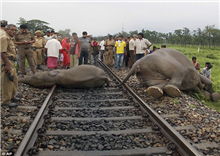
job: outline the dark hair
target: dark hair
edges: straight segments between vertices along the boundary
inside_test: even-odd
[[[166,45],[161,45],[161,47],[166,48]]]
[[[73,37],[73,35],[77,35],[77,33],[73,32],[72,35]]]
[[[16,25],[12,24],[8,24],[6,27],[6,29],[10,29],[11,25],[13,27],[16,27]]]
[[[144,37],[143,33],[139,33],[137,34],[142,36],[142,38],[144,38]]]
[[[204,63],[208,65],[211,63],[209,62]]]
[[[85,31],[81,34],[86,35],[87,35],[87,32]]]
[[[109,35],[109,37],[114,37],[111,35]]]
[[[26,24],[23,24],[19,26],[21,27],[19,28],[23,29],[27,29],[28,28]]]
[[[212,65],[210,64],[208,64],[208,68],[211,69],[212,67]]]
[[[153,48],[156,48],[156,46],[153,46]]]
[[[55,31],[54,30],[50,31],[55,33]]]
[[[196,57],[192,56],[194,57],[191,58],[196,60]]]

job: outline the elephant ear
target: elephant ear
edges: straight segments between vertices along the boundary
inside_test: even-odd
[[[48,72],[49,75],[53,77],[60,73],[59,71],[52,71]]]

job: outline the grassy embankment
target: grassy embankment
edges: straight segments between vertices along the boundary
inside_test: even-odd
[[[216,92],[220,92],[220,47],[213,48],[212,46],[211,48],[205,47],[200,47],[199,53],[198,50],[198,46],[188,46],[184,47],[184,46],[171,45],[167,45],[167,48],[170,48],[175,49],[181,52],[191,60],[191,59],[193,56],[197,57],[197,60],[200,64],[200,72],[204,67],[206,62],[210,62],[213,66],[213,67],[211,70],[211,80],[213,84],[214,89]],[[216,102],[211,101],[206,99],[200,94],[192,94],[192,96],[197,98],[198,99],[199,99],[205,104],[210,107],[219,111],[220,113],[220,101]],[[160,45],[155,45],[158,47],[160,47]]]

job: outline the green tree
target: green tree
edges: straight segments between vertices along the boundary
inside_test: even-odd
[[[50,24],[47,22],[36,19],[31,20],[27,21],[22,17],[20,17],[17,24],[18,25],[20,26],[22,24],[27,24],[28,28],[28,30],[32,32],[34,35],[35,31],[40,30],[45,33],[47,30],[48,29],[49,29],[53,30],[54,29],[46,25]]]
[[[63,35],[63,38],[67,37],[71,37],[70,32],[72,31],[70,29],[66,29],[64,30],[59,30],[59,32],[58,33]]]

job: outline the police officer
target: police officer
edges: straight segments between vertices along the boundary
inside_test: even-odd
[[[20,63],[20,72],[23,78],[25,74],[26,76],[25,67],[25,58],[27,58],[29,65],[34,75],[36,72],[36,70],[33,57],[33,50],[31,48],[33,42],[34,44],[35,40],[34,36],[31,32],[27,31],[27,25],[20,25],[20,32],[18,32],[15,36],[15,42],[13,43],[17,44],[18,50],[19,59]]]
[[[44,47],[45,46],[43,38],[40,36],[42,36],[42,32],[39,30],[38,30],[34,33],[36,34],[35,39],[36,42],[32,44],[32,49],[34,52],[33,51],[35,63],[37,65],[37,69],[42,70],[43,70],[40,66],[42,62],[41,60],[42,58],[42,50]]]
[[[0,32],[0,36],[6,35],[6,30],[5,32],[6,28],[6,27],[8,23],[6,20],[1,20],[1,27]]]
[[[106,65],[111,66],[113,66],[113,49],[115,45],[115,41],[112,39],[112,35],[109,35],[109,39],[106,40],[104,44],[106,48],[106,51],[104,55],[105,55],[106,61]]]
[[[5,31],[6,29],[5,26],[9,23],[5,20],[0,20],[0,37],[7,34],[6,33]]]
[[[2,36],[1,37],[1,89],[2,93],[1,104],[3,106],[16,107],[17,105],[16,103],[12,103],[13,100],[14,102],[19,100],[21,99],[15,98],[16,91],[17,93],[18,80],[15,67],[15,54],[16,56],[15,46],[13,41],[13,37],[15,36],[17,29],[15,25],[11,24],[10,24],[6,26],[6,34]]]

